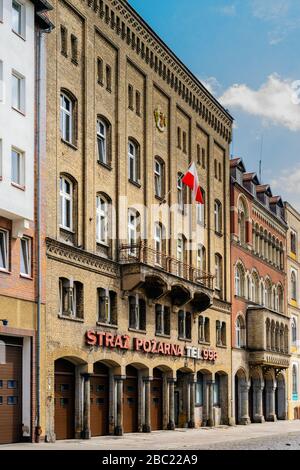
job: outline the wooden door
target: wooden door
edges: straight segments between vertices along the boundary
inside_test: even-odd
[[[153,380],[151,383],[151,428],[153,431],[162,429],[162,421],[163,405],[162,407],[163,399],[163,382],[162,375],[159,370],[158,372],[154,371],[154,375]]]
[[[90,408],[91,432],[92,436],[108,435],[109,404],[109,382],[108,371],[104,370],[100,371],[101,373],[91,376],[90,383],[90,391],[91,403]]]
[[[55,432],[57,440],[68,439],[74,438],[75,410],[75,367],[68,361],[62,359],[55,362]]]
[[[138,386],[137,371],[132,367],[128,366],[126,369],[126,378],[124,382],[123,403],[123,425],[125,433],[130,433],[137,432],[138,428]]]

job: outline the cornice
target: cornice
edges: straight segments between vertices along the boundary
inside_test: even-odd
[[[97,273],[110,277],[115,278],[119,277],[119,266],[114,262],[85,251],[76,247],[70,246],[51,238],[46,238],[46,250],[47,258],[55,260],[59,262],[71,265]]]

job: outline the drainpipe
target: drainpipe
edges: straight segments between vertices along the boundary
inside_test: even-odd
[[[45,30],[38,28],[36,36],[37,41],[36,52],[36,159],[37,163],[36,180],[36,207],[37,213],[36,218],[37,230],[36,228],[37,238],[37,325],[36,348],[36,408],[35,431],[35,441],[39,443],[41,432],[40,418],[41,399],[40,395],[41,387],[40,383],[41,343],[41,316],[42,294],[42,274],[41,263],[42,259],[41,244],[41,235],[42,237],[41,224],[42,220],[41,215],[41,197],[42,193],[41,176],[41,112],[42,108],[41,104],[42,86],[42,59],[43,33],[49,33],[53,29],[50,27],[49,29]]]

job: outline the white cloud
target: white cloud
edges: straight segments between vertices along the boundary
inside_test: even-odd
[[[284,16],[289,12],[290,8],[290,0],[252,0],[251,3],[253,15],[258,18],[263,20],[270,21],[275,20]]]
[[[222,104],[226,107],[237,108],[249,114],[261,117],[264,124],[272,124],[282,126],[294,131],[300,131],[300,107],[299,100],[296,99],[299,92],[295,88],[295,82],[289,79],[282,79],[276,74],[271,74],[266,81],[257,91],[250,88],[245,84],[236,84],[227,89],[219,99]]]
[[[294,205],[296,209],[300,210],[300,165],[293,168],[283,170],[279,177],[275,179],[271,182],[272,189],[278,189],[278,191],[284,190],[285,194],[290,202]]]
[[[201,82],[207,89],[210,93],[214,95],[218,95],[220,93],[221,85],[215,77],[212,76],[210,77],[203,78],[199,77],[199,79]]]
[[[231,5],[226,5],[222,7],[218,8],[218,11],[222,14],[226,16],[232,16],[230,17],[236,16],[237,12],[236,9],[236,5],[234,4],[229,4]]]

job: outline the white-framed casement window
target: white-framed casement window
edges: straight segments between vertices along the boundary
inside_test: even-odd
[[[295,318],[293,316],[291,323],[291,332],[292,340],[292,344],[294,347],[297,343],[297,323]]]
[[[222,257],[218,254],[216,254],[215,257],[215,288],[219,291],[221,291],[222,287]]]
[[[12,108],[24,114],[25,112],[25,77],[18,73],[17,71],[13,70],[11,80],[12,78],[12,86],[11,84],[12,92]]]
[[[96,239],[97,243],[108,245],[108,203],[106,199],[102,195],[98,195],[96,198]]]
[[[157,265],[161,266],[162,264],[162,259],[163,243],[162,238],[163,240],[163,230],[161,224],[157,223],[156,222],[154,229],[155,252],[155,261]]]
[[[205,204],[201,204],[197,203],[196,206],[196,216],[197,224],[202,225],[206,224],[205,223]],[[202,189],[202,196],[204,202],[205,200],[205,193]]]
[[[22,187],[26,186],[25,185],[25,153],[15,148],[11,148],[11,181],[12,183]]]
[[[292,269],[291,271],[290,278],[291,297],[291,301],[292,300],[296,301],[297,299],[297,273],[296,271]]]
[[[71,99],[65,94],[61,92],[60,99],[60,118],[61,136],[63,140],[69,143],[73,143],[73,104]]]
[[[128,213],[128,234],[129,254],[132,255],[136,255],[137,234],[138,220],[138,216],[137,212],[129,208]]]
[[[138,171],[138,157],[139,159],[138,151],[138,146],[132,140],[128,140],[128,170],[129,180],[130,180],[137,183],[139,178]]]
[[[154,172],[155,190],[155,196],[162,198],[163,196],[163,164],[160,160],[156,159],[155,158],[154,168]]]
[[[182,173],[178,173],[177,176],[177,197],[178,209],[183,212],[184,210],[184,191],[182,179],[183,176]]]
[[[25,39],[26,27],[25,6],[24,4],[19,1],[15,0],[12,0],[12,29],[13,31],[24,39]]]
[[[199,243],[197,250],[197,269],[201,271],[202,272],[206,270],[206,252],[205,247],[200,244]]]
[[[26,276],[31,277],[32,275],[31,255],[32,251],[32,241],[31,239],[27,237],[23,237],[20,241],[20,274]]]
[[[61,177],[60,180],[60,227],[67,230],[72,230],[73,226],[73,215],[72,217],[73,209],[73,185],[71,181],[65,177]]]
[[[9,267],[9,234],[7,230],[1,229],[0,230],[0,270],[8,271]]]
[[[184,252],[185,248],[184,239],[182,235],[180,235],[177,240],[177,275],[180,277],[184,276],[183,275],[183,268],[184,256]]]
[[[217,233],[221,233],[222,229],[222,207],[221,202],[216,200],[214,204],[214,213],[215,231]]]
[[[106,164],[108,164],[107,145],[107,136],[108,132],[107,125],[102,119],[98,119],[97,122],[97,135],[98,157],[98,162]]]

